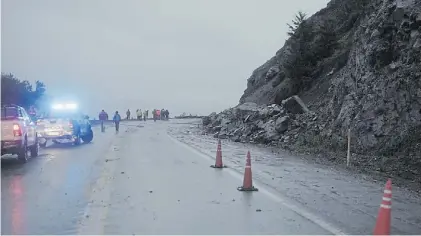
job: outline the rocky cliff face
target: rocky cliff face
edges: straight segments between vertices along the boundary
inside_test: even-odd
[[[347,130],[351,128],[353,153],[372,157],[359,160],[360,165],[373,167],[381,171],[397,173],[405,178],[412,179],[421,176],[421,0],[332,0],[326,7],[308,19],[306,23],[318,28],[327,21],[333,22],[331,30],[336,34],[336,46],[332,53],[318,61],[308,86],[304,88],[295,86],[294,79],[289,78],[285,68],[290,58],[294,56],[291,52],[292,40],[288,40],[275,56],[253,72],[247,83],[247,88],[241,98],[239,107],[209,116],[204,121],[209,131],[218,135],[222,133],[236,141],[252,141],[276,144],[287,143],[289,147],[306,147],[344,152],[347,146]],[[285,107],[292,101],[297,101],[292,95],[299,95],[304,105],[293,102],[300,112]]]

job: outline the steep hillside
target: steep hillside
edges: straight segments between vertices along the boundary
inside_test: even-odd
[[[303,149],[316,151],[327,150],[339,152],[341,157],[347,146],[347,130],[351,128],[352,140],[352,153],[361,156],[355,163],[363,167],[372,168],[389,173],[395,173],[407,179],[421,179],[421,0],[332,0],[328,6],[306,20],[295,35],[289,39],[276,55],[254,71],[247,81],[247,88],[240,100],[240,104],[247,103],[247,107],[254,106],[251,110],[243,107],[225,111],[218,115],[209,116],[204,122],[210,132],[226,132],[228,136],[238,141],[253,141],[285,146],[294,149]],[[287,108],[292,95],[298,95],[310,111],[303,108],[299,113]],[[243,132],[250,126],[243,119],[250,120],[253,116],[256,120],[249,134]],[[240,129],[248,139],[234,138],[233,131]],[[275,105],[266,112],[256,113],[258,109],[268,110],[261,105],[279,104],[273,112]],[[261,139],[252,137],[257,133],[272,133]],[[279,128],[278,122],[282,122],[287,128]],[[306,36],[306,30],[313,33]]]

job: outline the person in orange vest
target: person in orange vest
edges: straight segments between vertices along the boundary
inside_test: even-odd
[[[160,121],[161,113],[161,112],[158,108],[156,111],[157,120],[158,118]]]

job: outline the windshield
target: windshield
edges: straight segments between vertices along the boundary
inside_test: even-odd
[[[18,117],[18,110],[16,108],[12,107],[3,107],[1,110],[1,118],[2,120],[13,119]]]

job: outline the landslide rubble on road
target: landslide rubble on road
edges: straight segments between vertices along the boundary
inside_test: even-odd
[[[240,100],[241,105],[218,114],[214,113],[203,119],[207,132],[219,137],[241,142],[255,142],[282,146],[293,150],[329,153],[330,160],[343,162],[346,157],[348,129],[351,129],[351,151],[353,159],[352,163],[355,168],[401,177],[413,183],[421,183],[421,1],[409,0],[404,1],[398,0],[332,0],[326,7],[310,17],[272,58],[255,70],[247,81],[247,88]],[[317,56],[313,61],[298,63],[297,43]],[[306,39],[302,38],[298,32],[311,31],[313,36]]]

